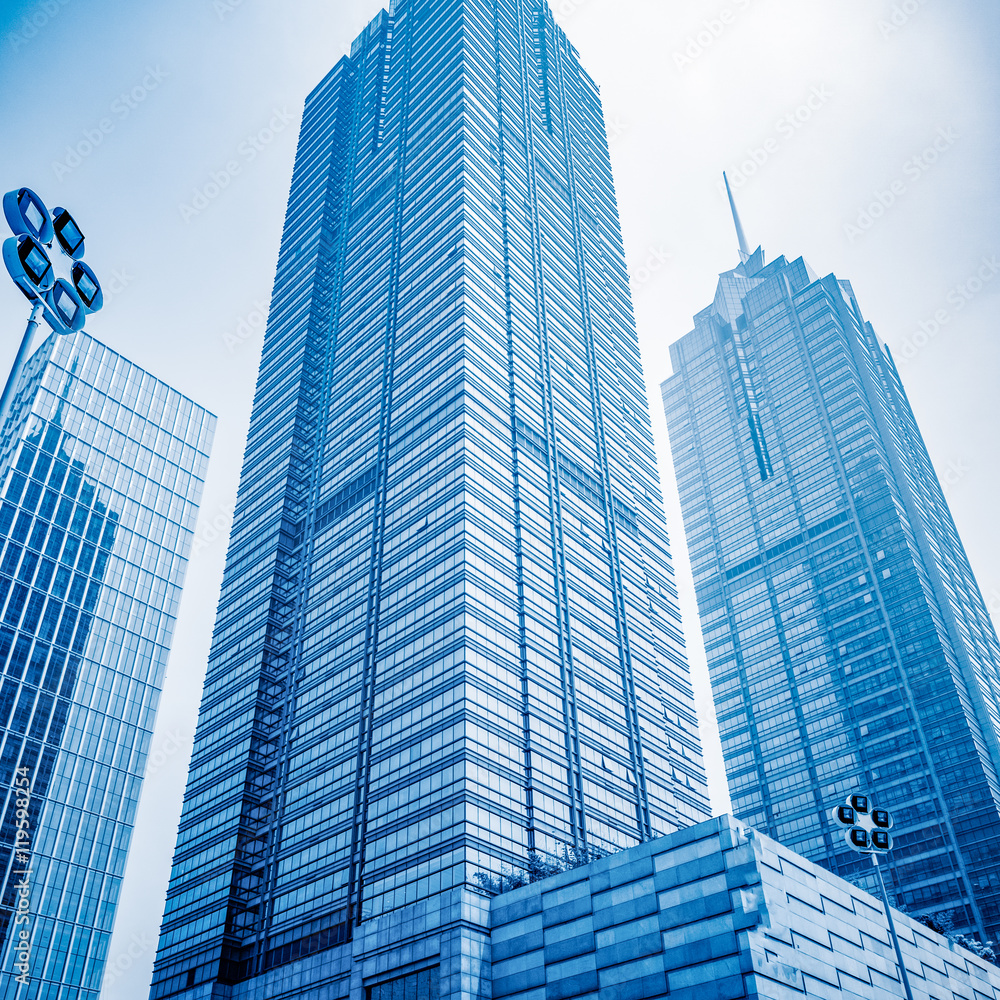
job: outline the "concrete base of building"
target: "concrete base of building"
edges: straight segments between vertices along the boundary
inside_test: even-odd
[[[877,899],[726,815],[490,899],[467,889],[456,889],[362,924],[352,941],[278,968],[235,986],[204,985],[177,995],[180,1000],[420,1000],[427,996],[448,1000],[690,1000],[798,1000],[807,996],[842,1000],[888,1000],[905,996],[883,907]],[[914,1000],[1000,1000],[1000,970],[896,910],[892,911]]]
[[[873,897],[726,815],[495,898],[491,906],[492,996],[496,1000],[644,1000],[669,996],[670,1000],[789,1000],[806,996],[874,1000],[905,997],[883,907]],[[1000,970],[901,913],[892,911],[914,1000],[1000,1000]]]

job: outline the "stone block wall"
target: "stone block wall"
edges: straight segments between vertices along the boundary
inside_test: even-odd
[[[881,902],[729,817],[721,817],[491,899],[466,888],[453,890],[360,925],[352,941],[280,967],[236,986],[197,987],[178,996],[181,1000],[366,1000],[398,978],[434,968],[439,1000],[740,1000],[835,1000],[895,1000],[904,996]],[[893,910],[914,1000],[1000,1000],[1000,970]]]
[[[728,817],[721,817],[494,898],[491,905],[492,1000],[648,1000],[668,996],[673,1000],[797,1000],[806,996],[852,1000],[887,1000],[904,996],[882,905],[873,897]],[[893,913],[914,1000],[1000,1000],[1000,970],[898,912]]]

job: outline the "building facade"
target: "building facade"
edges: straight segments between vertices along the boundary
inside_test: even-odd
[[[743,245],[741,265],[721,275],[714,303],[696,316],[694,330],[671,347],[674,374],[662,388],[734,812],[740,819],[835,872],[864,879],[869,863],[851,852],[828,812],[853,791],[866,791],[895,814],[894,847],[887,866],[897,902],[918,913],[950,912],[956,928],[990,938],[1000,937],[1000,646],[891,356],[863,316],[850,284],[831,275],[820,280],[802,260],[765,263],[761,249],[751,256]]]
[[[301,988],[347,975],[337,962],[357,964],[351,996],[390,997],[392,968],[363,983],[359,957],[414,920],[442,926],[453,958],[413,974],[445,996],[476,996],[488,923],[475,876],[528,865],[528,855],[609,851],[689,825],[707,815],[706,787],[677,606],[598,90],[545,5],[531,0],[402,0],[376,18],[306,102],[237,506],[151,996],[251,996],[296,970]]]
[[[50,335],[33,354],[21,375],[4,428],[0,468],[0,739],[0,802],[4,806],[0,832],[0,942],[0,997],[23,1000],[97,1000],[134,818],[214,428],[212,416],[86,334]]]
[[[542,881],[495,897],[491,903],[492,1000],[534,1000],[538,997],[583,997],[688,1000],[796,1000],[803,997],[934,1000],[999,1000],[1000,968],[902,913],[891,912],[905,966],[909,995],[904,988],[882,901],[727,816],[722,816]]]

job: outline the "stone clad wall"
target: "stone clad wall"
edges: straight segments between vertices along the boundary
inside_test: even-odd
[[[332,948],[232,987],[204,984],[180,995],[187,1000],[366,1000],[369,989],[420,969],[437,968],[440,1000],[490,1000],[499,1000],[738,1000],[802,1000],[806,997],[852,1000],[893,1000],[904,996],[881,904],[875,898],[728,817],[721,817],[492,899],[460,888],[361,925],[351,943]],[[914,1000],[1000,1000],[1000,970],[894,910]]]
[[[493,1000],[645,1000],[668,995],[673,1000],[788,1000],[808,996],[879,1000],[904,996],[880,901],[728,817],[721,817],[494,898],[491,909]],[[1000,970],[894,910],[914,1000],[1000,1000]]]

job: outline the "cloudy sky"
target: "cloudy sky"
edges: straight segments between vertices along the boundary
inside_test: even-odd
[[[999,7],[955,0],[555,0],[556,15],[602,88],[674,551],[681,572],[691,661],[703,676],[703,660],[657,385],[670,374],[668,344],[690,330],[691,316],[711,301],[717,273],[737,263],[735,236],[719,184],[728,169],[751,246],[762,243],[768,255],[806,256],[816,272],[851,279],[867,317],[899,358],[910,397],[994,619],[1000,617],[1000,531],[995,513],[1000,332]],[[379,8],[376,0],[176,0],[164,3],[101,0],[0,0],[0,187],[33,186],[47,202],[74,210],[88,236],[88,260],[115,293],[89,332],[219,415],[219,430],[153,748],[158,765],[147,777],[109,960],[126,968],[104,992],[103,1000],[146,996],[192,738],[303,100]],[[12,356],[28,310],[20,294],[0,280],[0,371]],[[728,807],[704,679],[701,690],[715,811]]]

